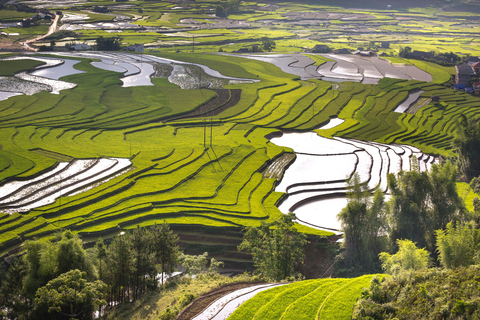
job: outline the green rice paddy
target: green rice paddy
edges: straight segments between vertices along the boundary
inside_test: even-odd
[[[58,198],[56,202],[14,217],[6,213],[0,217],[0,228],[5,232],[3,248],[8,249],[13,242],[50,234],[63,228],[72,229],[84,235],[99,236],[140,225],[144,226],[164,221],[174,224],[240,227],[255,225],[273,219],[281,214],[275,205],[283,195],[274,191],[275,179],[263,177],[262,173],[273,160],[290,150],[270,144],[265,136],[283,130],[313,130],[335,116],[346,120],[342,125],[328,130],[317,130],[320,134],[373,141],[414,145],[426,152],[451,156],[450,142],[455,133],[456,121],[461,113],[478,117],[479,100],[475,97],[452,90],[434,83],[385,79],[376,86],[350,82],[333,91],[329,83],[317,80],[300,80],[268,63],[230,56],[180,54],[166,56],[204,64],[226,75],[246,77],[261,80],[251,84],[228,85],[227,89],[242,89],[239,102],[217,115],[198,118],[168,120],[173,116],[194,110],[217,95],[210,89],[184,90],[163,81],[154,81],[155,86],[141,87],[120,87],[119,74],[94,68],[84,59],[75,67],[87,72],[69,76],[64,79],[79,84],[76,88],[54,95],[45,92],[30,96],[18,96],[0,102],[0,134],[2,145],[0,152],[0,179],[4,181],[33,177],[52,167],[62,159],[109,157],[132,158],[132,170],[97,187],[76,195]],[[441,95],[442,105],[427,104],[411,115],[392,112],[414,87],[426,91],[421,96]],[[330,233],[298,225],[300,231],[322,235]],[[440,80],[449,69],[437,67]],[[428,71],[436,67],[428,65]]]
[[[289,284],[273,288],[259,293],[244,303],[228,318],[229,320],[246,319],[259,319],[272,320],[281,319],[285,320],[330,319],[351,319],[354,304],[361,295],[363,288],[368,288],[373,275],[366,275],[361,277],[350,279],[334,278],[336,279],[321,279],[302,281]]]

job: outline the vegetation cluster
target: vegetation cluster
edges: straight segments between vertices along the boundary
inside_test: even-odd
[[[180,256],[176,236],[165,223],[148,229],[137,229],[113,239],[107,247],[101,238],[93,248],[85,250],[81,239],[74,233],[67,231],[51,240],[42,240],[26,242],[24,254],[12,257],[2,265],[1,300],[2,317],[8,319],[71,319],[92,319],[95,309],[103,314],[105,310],[119,304],[136,301],[141,294],[158,289],[175,270],[180,258],[188,260],[188,256]],[[189,269],[200,273],[207,263],[204,255],[202,261],[191,261],[184,263]],[[214,259],[209,271],[215,272],[219,265]]]

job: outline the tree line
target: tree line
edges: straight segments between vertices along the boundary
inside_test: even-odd
[[[172,232],[166,223],[148,228],[137,228],[112,239],[108,247],[100,238],[93,248],[85,249],[82,241],[78,235],[70,231],[66,231],[48,240],[26,241],[22,254],[7,257],[1,265],[0,302],[0,319],[92,319],[95,310],[101,312],[107,308],[123,303],[136,300],[140,295],[156,289],[165,282],[166,277],[174,271],[182,256],[178,246],[178,236]],[[206,256],[200,265],[200,269],[206,266]]]

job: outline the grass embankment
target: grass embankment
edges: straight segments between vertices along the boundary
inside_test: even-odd
[[[270,289],[259,293],[244,303],[228,318],[229,320],[244,319],[263,319],[267,320],[286,319],[306,319],[351,319],[354,304],[360,296],[363,289],[369,287],[372,274],[352,279],[322,279],[302,281]]]
[[[32,70],[37,67],[41,65],[44,65],[45,63],[40,61],[28,59],[23,59],[19,60],[0,60],[0,76],[12,76],[17,73],[23,71],[27,71]]]

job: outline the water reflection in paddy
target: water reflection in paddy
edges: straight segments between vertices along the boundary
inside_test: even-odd
[[[31,73],[32,75],[57,80],[65,76],[82,73],[86,72],[74,68],[74,65],[80,62],[79,60],[63,59],[64,63],[60,65],[53,67],[47,68],[43,68],[35,71]],[[44,58],[47,59],[49,58]]]
[[[429,169],[435,158],[424,154],[416,148],[404,145],[388,145],[379,143],[340,138],[328,139],[311,132],[305,133],[286,133],[279,137],[272,138],[271,142],[277,145],[292,148],[296,154],[296,159],[285,172],[283,178],[274,191],[287,193],[278,207],[282,213],[294,212],[300,222],[320,229],[331,230],[339,230],[341,226],[336,216],[346,204],[347,179],[357,171],[362,182],[367,183],[370,189],[380,188],[383,192],[387,192],[387,173],[397,173],[401,170],[407,171],[412,169],[411,156],[419,159],[419,166],[422,171]]]
[[[14,92],[12,92],[0,91],[0,101],[5,100],[13,96],[20,95],[22,95],[22,93]]]

